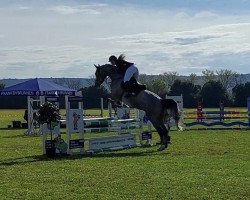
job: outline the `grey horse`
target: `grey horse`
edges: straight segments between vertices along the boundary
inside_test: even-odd
[[[169,131],[169,127],[164,125],[164,123],[169,121],[171,117],[174,119],[178,129],[180,129],[179,122],[180,117],[179,110],[177,104],[174,100],[170,99],[163,99],[154,93],[148,90],[142,90],[138,92],[136,96],[129,97],[125,97],[127,93],[123,91],[121,87],[121,83],[123,80],[123,75],[117,72],[117,67],[109,64],[95,66],[96,68],[95,77],[96,77],[95,82],[95,86],[100,87],[108,76],[111,80],[111,85],[110,83],[111,91],[111,99],[118,102],[121,101],[130,107],[139,109],[145,111],[146,115],[149,119],[152,124],[157,131],[160,137],[160,146],[158,150],[161,151],[167,148],[170,141]]]

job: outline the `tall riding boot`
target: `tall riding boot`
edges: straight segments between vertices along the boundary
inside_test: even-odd
[[[143,90],[146,90],[146,85],[144,84],[139,83],[133,76],[130,80],[131,88],[133,88],[133,91],[136,93],[138,93]]]
[[[124,97],[128,98],[129,97],[135,96],[135,93],[132,92],[132,87],[131,89],[132,86],[130,82],[128,81],[124,82],[122,82],[121,86],[123,90],[127,93]]]

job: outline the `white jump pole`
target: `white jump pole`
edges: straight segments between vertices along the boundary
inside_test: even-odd
[[[109,117],[113,117],[112,114],[112,105],[109,99],[108,102],[108,107],[109,113]]]
[[[80,152],[77,153],[83,154],[84,152],[84,144],[82,149],[82,142],[84,143],[84,136],[83,113],[83,101],[82,96],[72,96],[74,97],[65,96],[66,120],[66,125],[67,143],[68,147],[67,152],[69,155],[74,154],[78,152],[73,152],[72,150],[77,148],[78,150],[80,147]],[[78,129],[75,129],[72,119],[72,112],[75,112],[78,116],[79,114],[78,124],[77,122]],[[70,104],[72,103],[70,102],[78,102],[78,108],[76,109],[72,109]],[[72,136],[74,134],[79,137],[77,139],[73,139]]]
[[[101,117],[105,116],[104,115],[103,110],[104,110],[103,99],[102,97],[101,99]]]

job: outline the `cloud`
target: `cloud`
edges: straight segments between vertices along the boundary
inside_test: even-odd
[[[248,36],[250,32],[250,23],[241,23],[239,24],[234,24],[218,25],[194,30],[190,31],[174,32],[165,32],[157,34],[143,34],[127,35],[115,37],[100,38],[100,40],[111,40],[115,42],[124,46],[129,46],[135,42],[138,47],[138,45],[144,46],[150,45],[151,47],[160,48],[164,47],[169,49],[181,47],[185,51],[182,47],[182,45],[186,45],[185,49],[189,51],[192,50],[188,47],[194,48],[194,50],[214,49],[216,47],[217,50],[223,50],[236,52],[249,50],[250,40]],[[202,43],[202,45],[197,46],[196,43]]]
[[[141,73],[156,74],[174,70],[181,74],[189,74],[193,72],[201,72],[204,67],[214,69],[218,66],[226,66],[230,69],[239,70],[234,67],[238,62],[240,73],[249,72],[248,68],[250,47],[250,14],[246,12],[235,14],[226,14],[218,9],[205,9],[205,4],[199,1],[204,7],[180,7],[176,6],[172,11],[170,6],[149,6],[138,4],[134,5],[134,1],[129,0],[126,4],[121,2],[116,4],[109,0],[107,4],[87,3],[92,1],[48,1],[33,1],[29,4],[22,0],[22,4],[8,5],[6,10],[2,4],[0,15],[0,39],[1,43],[0,50],[0,77],[17,77],[21,78],[34,77],[61,77],[88,77],[94,74],[93,64],[105,64],[110,55],[126,54],[128,60],[137,64]],[[168,1],[161,1],[162,5],[173,4]]]
[[[199,19],[204,19],[202,20],[207,19],[213,19],[214,20],[216,18],[221,17],[217,14],[209,11],[201,11],[203,12],[199,12],[194,15],[194,18]]]
[[[174,69],[180,73],[191,73],[193,69],[196,73],[199,70],[201,74],[202,67],[214,69],[221,66],[230,68],[234,70],[246,71],[242,67],[239,69],[235,68],[238,63],[243,66],[248,67],[248,59],[244,59],[238,60],[244,55],[249,54],[250,50],[250,39],[248,36],[250,33],[250,23],[242,23],[240,24],[234,24],[218,25],[189,31],[177,32],[166,32],[158,34],[142,34],[119,36],[120,37],[105,38],[108,40],[116,41],[121,48],[126,49],[130,48],[129,54],[137,56],[131,57],[136,60],[139,65],[143,64],[144,73],[148,72],[152,74],[152,68],[155,73],[162,73],[162,72]],[[144,67],[148,66],[146,70]]]
[[[8,78],[9,77],[14,77],[18,74],[19,77],[72,77],[88,77],[92,74],[94,74],[94,70],[93,64],[99,62],[95,55],[98,51],[88,47],[84,48],[80,46],[61,46],[57,47],[39,46],[29,46],[24,48],[22,47],[18,47],[6,49],[0,48],[0,66],[1,72],[0,76]],[[8,52],[2,60],[3,55],[1,55],[1,52]]]
[[[19,5],[21,6],[17,6],[16,9],[17,10],[23,11],[24,10],[31,10],[33,8],[29,6],[25,6]]]
[[[221,36],[204,35],[204,36],[193,37],[189,37],[175,38],[175,43],[178,44],[183,45],[187,45],[191,44],[204,42],[209,40],[211,39],[220,38]]]
[[[166,32],[155,34],[146,33],[142,34],[127,35],[115,37],[99,38],[95,41],[95,46],[90,46],[84,47],[80,45],[48,46],[36,46],[18,47],[6,49],[0,49],[0,66],[8,66],[8,70],[4,70],[6,74],[1,75],[5,77],[9,74],[19,74],[19,76],[30,74],[30,76],[57,77],[88,77],[94,74],[93,64],[102,64],[106,63],[109,55],[124,53],[127,55],[127,59],[136,63],[142,73],[153,74],[159,74],[169,71],[176,71],[180,74],[201,73],[201,71],[207,68],[215,70],[219,67],[226,67],[229,69],[238,70],[239,73],[245,73],[249,62],[248,55],[250,58],[250,39],[248,36],[250,32],[250,24],[245,23],[241,24],[236,24],[218,25],[190,31],[176,32]],[[5,59],[1,59],[1,52],[8,52],[7,57],[5,54]],[[10,73],[14,70],[18,73]],[[107,45],[111,45],[110,49]],[[238,63],[239,68],[236,67]]]
[[[71,6],[61,5],[50,7],[47,10],[56,12],[57,13],[64,15],[77,14],[81,13],[97,15],[101,13],[100,10],[100,8],[102,8],[106,6],[106,4],[87,4],[89,5],[85,5]]]

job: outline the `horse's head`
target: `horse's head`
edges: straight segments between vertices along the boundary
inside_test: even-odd
[[[101,85],[104,81],[107,76],[107,74],[103,68],[103,67],[99,65],[95,65],[96,69],[95,76],[96,77],[95,81],[95,85],[96,87],[100,87]]]
[[[121,74],[120,76],[117,72],[117,67],[109,64],[104,64],[106,65],[95,65],[96,69],[95,75],[96,79],[95,82],[95,86],[98,86],[99,87],[104,81],[107,76],[110,77],[111,80],[118,78],[116,77],[121,78]]]

